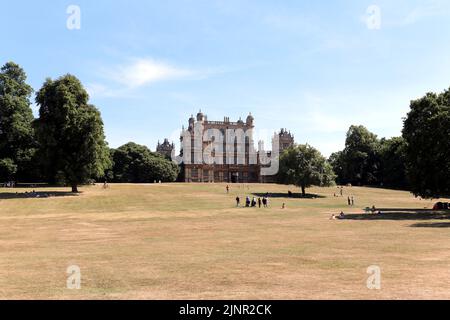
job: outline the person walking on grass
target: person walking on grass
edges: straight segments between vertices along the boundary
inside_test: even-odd
[[[349,195],[348,198],[348,205],[351,206],[351,199]]]
[[[240,197],[238,196],[236,198],[236,202],[238,208],[240,205]]]
[[[269,202],[268,198],[266,197],[264,197],[263,200],[263,204],[265,208],[268,208]]]
[[[355,204],[354,198],[352,195],[351,200],[351,206],[354,206]]]
[[[227,184],[226,189],[227,194],[229,194],[229,184],[228,186]]]
[[[262,201],[260,197],[258,199],[258,205],[260,209],[262,205]]]

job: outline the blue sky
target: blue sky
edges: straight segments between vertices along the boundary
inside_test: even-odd
[[[450,86],[450,0],[301,1],[235,0],[169,0],[165,1],[139,0],[64,1],[60,0],[0,0],[0,63],[13,60],[27,71],[29,83],[37,90],[46,78],[70,73],[78,76],[90,93],[91,100],[102,112],[108,141],[113,148],[130,141],[145,144],[154,150],[158,140],[167,137],[175,139],[190,115],[202,109],[211,120],[222,120],[225,115],[234,120],[252,113],[256,120],[257,129],[269,133],[282,127],[292,130],[298,143],[307,142],[317,147],[326,155],[343,148],[346,131],[351,124],[363,124],[381,137],[399,136],[410,101],[429,91],[440,91]],[[81,10],[81,30],[70,30],[65,26],[69,16],[66,11],[69,5],[78,5]],[[375,4],[381,11],[380,30],[367,27],[367,8]]]

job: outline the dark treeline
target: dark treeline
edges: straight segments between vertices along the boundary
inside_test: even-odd
[[[142,146],[130,143],[115,150],[109,148],[105,139],[103,124],[99,110],[89,103],[89,96],[79,80],[71,75],[66,75],[54,80],[48,78],[34,96],[39,109],[39,117],[34,119],[31,107],[31,99],[34,91],[26,82],[26,75],[23,69],[12,61],[4,65],[0,71],[0,182],[14,181],[27,182],[47,182],[71,186],[73,192],[78,192],[78,185],[95,181],[104,181],[108,179],[117,182],[152,182],[156,180],[166,182],[175,181],[179,170],[172,162]]]
[[[337,175],[337,182],[342,185],[349,184],[360,186],[364,185],[375,186],[381,186],[395,188],[404,189],[409,187],[407,176],[406,163],[406,143],[404,137],[396,137],[389,139],[384,138],[380,139],[363,126],[351,126],[347,133],[346,141],[344,150],[335,153],[330,156],[329,161]]]
[[[78,192],[77,185],[94,181],[105,181],[138,183],[159,181],[174,182],[179,174],[179,167],[159,154],[151,152],[148,148],[131,142],[116,149],[110,149],[105,139],[102,119],[99,110],[89,102],[89,96],[79,80],[70,74],[54,80],[48,78],[34,96],[39,110],[39,117],[35,120],[30,106],[34,90],[26,83],[26,73],[16,63],[8,62],[0,70],[0,183],[9,181],[58,183],[71,186],[73,192]],[[402,136],[389,139],[379,138],[362,126],[351,126],[347,134],[344,150],[334,153],[329,159],[325,159],[318,150],[308,145],[296,145],[283,153],[280,158],[279,182],[297,184],[305,195],[305,189],[311,185],[330,185],[334,183],[371,186],[379,186],[411,190],[415,195],[430,198],[450,195],[450,89],[439,94],[429,93],[417,100],[411,101],[410,111],[405,119]]]
[[[172,182],[176,180],[179,173],[179,166],[162,155],[151,152],[147,147],[130,142],[127,144],[116,149],[111,149],[112,169],[107,172],[108,178],[114,182],[129,182],[140,183],[160,181],[165,182]]]
[[[364,126],[352,126],[348,131],[344,150],[333,154],[329,160],[338,178],[337,179],[340,184],[368,185],[406,189],[411,191],[417,196],[427,198],[450,197],[450,90],[446,90],[440,94],[430,93],[419,99],[411,101],[410,110],[404,121],[402,136],[389,139],[378,139],[376,135],[370,132]]]
[[[332,154],[326,164],[320,152],[309,146],[295,146],[287,150],[281,155],[279,181],[283,183],[293,183],[300,187],[305,195],[305,187],[312,185],[331,185],[331,177],[335,177],[337,183],[341,185],[351,184],[357,186],[375,186],[409,190],[417,196],[428,198],[450,197],[450,89],[439,94],[429,93],[417,100],[411,101],[410,111],[404,121],[402,136],[388,139],[378,137],[363,126],[351,126],[347,132],[344,150]],[[331,172],[328,165],[332,168]]]

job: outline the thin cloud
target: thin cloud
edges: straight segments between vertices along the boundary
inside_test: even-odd
[[[129,88],[135,88],[140,87],[161,81],[175,80],[187,77],[193,75],[194,72],[190,70],[173,66],[164,62],[158,61],[151,59],[134,59],[131,63],[124,65],[117,66],[110,71],[106,71],[106,77],[113,81]]]
[[[86,91],[87,89],[89,95],[92,96],[97,96],[114,97],[114,91],[110,90],[104,85],[97,83],[91,83],[87,85],[86,86]]]
[[[178,67],[168,63],[150,58],[132,58],[126,63],[109,66],[104,66],[96,72],[100,80],[95,82],[89,83],[86,88],[90,96],[96,98],[135,98],[139,88],[145,87],[159,82],[166,81],[182,80],[181,79],[206,77],[206,73],[200,74],[200,72],[185,68]]]
[[[411,11],[401,20],[400,25],[405,26],[414,24],[424,19],[436,16],[443,14],[442,13],[441,9],[437,6],[431,6],[427,7],[419,7],[415,8]]]
[[[97,83],[93,82],[95,83],[90,83],[86,85],[86,89],[88,93],[91,98],[125,98],[130,99],[139,98],[139,96],[128,87],[120,87],[116,86],[112,87],[109,87],[101,83]]]
[[[201,68],[193,68],[179,67],[169,63],[149,58],[136,58],[128,60],[128,63],[110,66],[104,66],[97,72],[97,76],[102,80],[93,82],[86,86],[91,97],[117,98],[121,97],[134,98],[139,89],[159,82],[170,81],[198,81],[207,79],[213,76],[245,70],[261,66],[261,63],[255,63],[243,66],[224,66]]]
[[[407,26],[415,24],[423,20],[441,16],[447,16],[449,12],[450,7],[448,1],[433,0],[431,1],[427,1],[411,9],[404,15],[399,19],[397,23],[393,23],[393,25],[403,26]]]

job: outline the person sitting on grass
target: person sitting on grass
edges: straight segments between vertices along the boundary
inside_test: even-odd
[[[345,215],[343,211],[342,210],[338,218],[339,219],[345,219]]]

